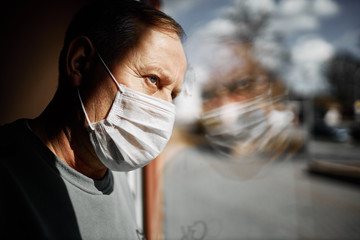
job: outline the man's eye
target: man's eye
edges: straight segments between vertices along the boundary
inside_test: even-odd
[[[151,83],[156,84],[159,82],[159,78],[155,76],[149,76],[147,77]]]
[[[249,88],[251,84],[252,80],[253,79],[249,79],[245,78],[246,79],[236,80],[231,84],[229,88],[231,90],[229,91],[235,92],[244,90]]]

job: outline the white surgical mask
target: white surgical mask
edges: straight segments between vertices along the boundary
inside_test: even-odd
[[[116,171],[131,171],[146,165],[159,155],[166,145],[171,136],[175,118],[175,105],[171,103],[128,88],[118,83],[102,59],[99,54],[100,60],[119,89],[116,96],[109,113],[106,119],[93,123],[90,122],[81,99],[79,91],[78,90],[79,99],[89,126],[89,133],[91,142],[97,155],[104,165],[110,169]]]
[[[267,116],[263,108],[270,104],[270,102],[266,101],[266,94],[264,94],[247,101],[231,103],[209,111],[201,115],[200,119],[206,131],[206,137],[211,145],[216,149],[223,153],[228,151],[232,152],[241,145],[238,143],[248,143],[257,139],[265,133],[268,127]]]

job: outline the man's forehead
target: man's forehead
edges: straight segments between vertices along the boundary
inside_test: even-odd
[[[154,68],[157,66],[163,70],[163,71],[170,72],[174,69],[185,72],[187,67],[187,62],[184,50],[181,42],[178,36],[174,32],[171,36],[167,33],[160,32],[156,30],[151,30],[144,38],[143,37],[139,47],[135,49],[137,57],[145,63],[155,65],[150,67]]]

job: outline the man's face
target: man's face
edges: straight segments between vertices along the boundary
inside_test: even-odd
[[[180,40],[176,34],[168,33],[163,33],[156,30],[149,29],[144,33],[139,45],[128,53],[124,60],[118,63],[117,67],[112,70],[114,75],[118,82],[130,88],[141,92],[170,102],[179,94],[187,66],[187,63],[183,48]]]
[[[167,32],[163,33],[157,30],[149,29],[142,36],[137,46],[128,52],[126,56],[109,67],[116,80],[127,87],[160,99],[171,102],[174,97],[179,94],[186,70],[187,66],[187,60],[179,37],[175,34]],[[100,66],[107,79],[103,79],[100,86],[95,88],[92,96],[97,106],[94,106],[96,112],[93,116],[92,121],[99,121],[106,118],[118,89],[106,72],[102,65]]]

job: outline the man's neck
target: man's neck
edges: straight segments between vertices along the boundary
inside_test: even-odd
[[[29,122],[34,134],[38,136],[42,141],[58,158],[77,171],[93,179],[101,179],[105,174],[107,169],[100,161],[96,155],[90,142],[87,131],[85,129],[78,119],[76,119],[77,114],[74,110],[75,108],[64,111],[62,107],[57,104],[54,99],[40,116]],[[73,119],[68,117],[73,115]]]

